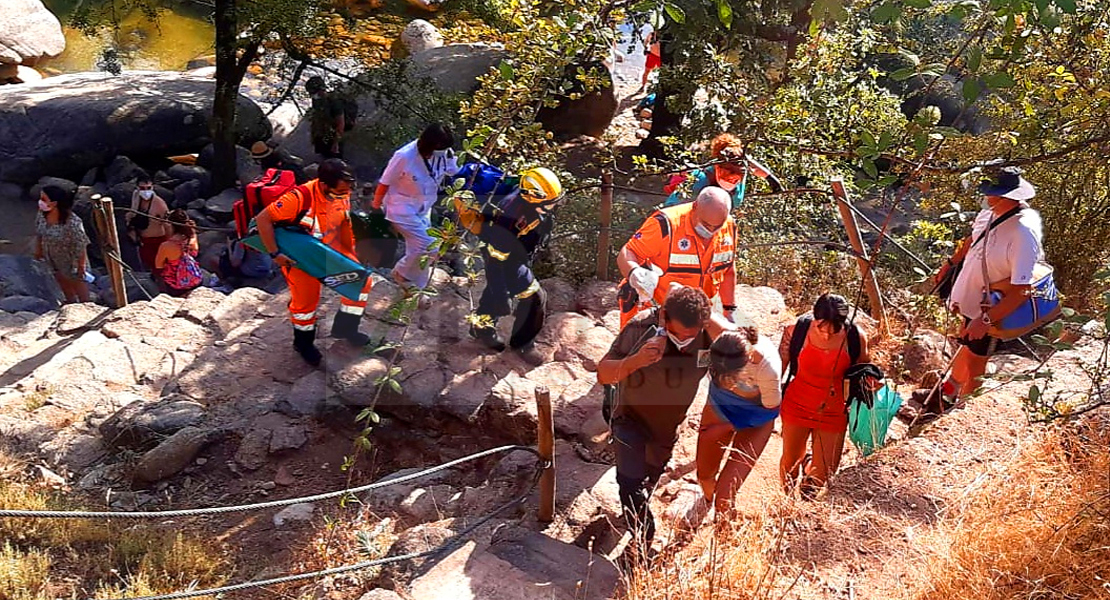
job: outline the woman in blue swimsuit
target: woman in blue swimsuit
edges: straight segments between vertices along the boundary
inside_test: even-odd
[[[756,327],[741,327],[739,331],[723,333],[711,346],[709,359],[710,385],[709,398],[702,415],[697,446],[697,477],[706,497],[713,502],[718,514],[723,516],[732,510],[735,496],[768,442],[781,401],[782,364],[776,347],[768,338],[758,335]]]

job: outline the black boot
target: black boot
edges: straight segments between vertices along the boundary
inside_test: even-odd
[[[360,316],[353,314],[340,311],[336,313],[332,326],[331,337],[344,339],[353,346],[362,347],[367,345],[371,340],[370,336],[359,331]]]
[[[309,330],[302,330],[294,329],[294,348],[310,366],[317,367],[321,364],[322,356],[320,352],[314,344],[316,336],[316,328]]]
[[[497,352],[501,352],[506,349],[506,345],[497,334],[495,329],[491,327],[478,327],[471,324],[469,334],[477,341],[485,347]]]

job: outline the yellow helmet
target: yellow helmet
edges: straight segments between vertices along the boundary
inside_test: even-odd
[[[537,204],[555,201],[562,195],[563,191],[561,183],[555,173],[544,167],[535,167],[522,172],[520,176],[520,186],[521,196],[530,203]]]

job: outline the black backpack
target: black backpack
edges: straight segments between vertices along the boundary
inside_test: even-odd
[[[784,393],[786,389],[797,373],[798,363],[798,357],[805,343],[806,336],[814,318],[810,315],[806,315],[799,318],[796,323],[790,340],[787,373],[782,389]],[[851,364],[856,365],[862,353],[862,344],[859,329],[852,323],[848,323],[847,336],[847,347]]]

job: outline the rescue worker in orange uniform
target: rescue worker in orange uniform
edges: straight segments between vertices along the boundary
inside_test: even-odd
[[[280,197],[258,214],[255,221],[260,238],[273,259],[281,268],[291,293],[289,307],[294,333],[294,348],[312,367],[320,364],[322,356],[315,344],[316,334],[316,314],[321,292],[321,282],[298,268],[293,260],[279,252],[274,233],[274,223],[298,223],[320,241],[353,260],[358,261],[350,215],[350,195],[354,178],[348,165],[340,159],[327,159],[319,165],[318,178],[294,189]],[[340,310],[335,314],[331,336],[344,339],[356,346],[364,346],[370,342],[370,337],[359,331],[359,323],[364,312],[372,285],[372,278],[367,278],[358,300],[354,301],[342,297]]]
[[[675,283],[703,290],[711,299],[719,294],[725,316],[731,320],[735,309],[735,290],[736,282],[735,257],[736,227],[730,213],[731,200],[727,191],[715,186],[705,186],[694,202],[661,209],[650,216],[617,255],[617,264],[624,278],[618,292],[621,328],[639,312],[654,304],[661,305],[671,284]]]

